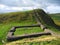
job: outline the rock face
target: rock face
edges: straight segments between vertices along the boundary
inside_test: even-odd
[[[55,25],[55,24],[51,17],[47,14],[41,9],[37,9],[36,11],[38,14],[40,18],[42,24],[43,23],[51,26],[52,24],[52,26]]]

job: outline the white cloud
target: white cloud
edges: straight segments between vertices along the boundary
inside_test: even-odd
[[[22,0],[24,4],[26,4],[28,3],[24,0]]]
[[[1,9],[8,7],[2,4],[0,4],[0,9]]]
[[[11,3],[14,2],[14,4],[11,5],[14,5],[16,3],[16,6],[13,6],[13,7],[10,6],[10,7],[6,5],[1,5],[4,6],[3,8],[0,8],[1,9],[6,11],[22,11],[22,10],[30,10],[34,8],[36,9],[36,8],[43,8],[44,7],[44,4],[43,3],[42,4],[41,3],[38,3],[38,1],[36,0],[36,1],[33,0],[16,0],[15,1],[14,0],[12,2],[10,1]],[[8,3],[9,5],[10,3]],[[20,2],[20,1],[22,1]],[[7,0],[6,0],[7,1]],[[37,2],[36,2],[37,1]]]
[[[54,13],[59,13],[60,11],[60,6],[53,5],[49,5],[46,9],[47,12]]]
[[[33,10],[33,7],[10,7],[6,5],[0,4],[0,11],[1,9],[0,13],[1,11],[4,12],[9,12],[20,11],[29,10]],[[34,7],[35,10],[37,7]]]

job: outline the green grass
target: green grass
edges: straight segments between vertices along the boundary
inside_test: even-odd
[[[55,13],[57,14],[49,14],[53,20],[56,25],[59,26],[60,26],[60,13]],[[47,27],[50,27],[48,28],[55,32],[59,34],[60,34],[60,30],[59,32],[57,28],[56,30],[56,27],[51,26],[47,25]]]
[[[30,34],[42,32],[44,31],[39,27],[31,27],[29,28],[24,28],[16,29],[15,33],[13,34],[16,35],[21,35],[26,34]]]
[[[26,11],[26,12],[13,12],[13,13],[0,14],[0,45],[2,45],[2,40],[6,40],[6,36],[7,36],[8,31],[14,26],[33,25],[33,24],[36,24],[35,18],[33,16],[36,13],[33,13],[33,11]],[[30,33],[37,33],[37,32],[41,32],[42,30],[39,27],[36,27],[36,28],[23,28],[23,29],[22,28],[20,29],[21,28],[17,29],[17,31],[15,32],[15,35],[21,35],[21,34],[26,34],[27,33],[27,34],[30,34]],[[40,10],[38,13],[42,15],[40,15],[41,21],[44,23],[45,22],[46,23],[47,22],[47,24],[53,25],[51,23],[48,23],[49,22],[50,16],[47,15],[47,14],[44,13],[44,11]],[[60,25],[60,14],[56,14],[56,15],[54,14],[54,15],[51,14],[51,16],[54,21],[57,25]],[[52,41],[51,43],[48,44],[48,43],[46,45],[49,45],[50,44],[50,45],[57,45],[60,44],[59,41],[57,41],[55,42],[55,41]],[[56,28],[50,27],[50,29],[53,29],[55,32],[58,32]],[[31,43],[29,43],[29,45],[35,45],[35,42],[31,42]],[[42,42],[41,45],[45,45],[45,42]],[[39,41],[36,45],[38,45],[38,43],[40,43]],[[52,42],[53,42],[54,44],[52,44]],[[22,30],[22,32],[20,32]],[[34,44],[31,44],[34,43]],[[55,43],[57,43],[55,44]],[[33,20],[32,19],[33,19]],[[47,19],[48,19],[48,20]],[[50,21],[51,21],[51,20]]]
[[[23,22],[17,23],[12,23],[4,24],[0,24],[0,43],[2,43],[2,40],[6,40],[6,37],[8,32],[13,26],[17,26],[28,25],[36,24],[35,20],[34,22],[24,21]],[[26,24],[26,22],[27,22],[27,23]],[[16,33],[17,33],[17,32],[16,31]]]
[[[51,26],[47,26],[49,29],[57,34],[60,34],[60,33],[59,29],[54,28],[56,27]]]

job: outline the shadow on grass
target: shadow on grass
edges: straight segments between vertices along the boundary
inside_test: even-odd
[[[56,25],[56,23],[54,27],[60,31],[60,25]]]

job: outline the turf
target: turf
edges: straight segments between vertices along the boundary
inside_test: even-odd
[[[36,22],[31,22],[25,23],[28,21],[24,21],[24,23],[20,22],[21,23],[12,23],[4,24],[0,24],[0,43],[2,43],[2,40],[6,40],[6,37],[8,32],[13,26],[17,26],[28,25],[36,24]],[[18,34],[17,31],[16,34]]]
[[[7,13],[7,14],[2,14],[0,15],[0,45],[2,45],[2,40],[4,40],[5,42],[8,31],[14,26],[33,25],[33,24],[36,24],[36,21],[35,21],[34,17],[31,16],[31,15],[34,15],[34,13],[32,11],[29,11],[29,12],[28,11],[23,13],[23,12],[20,13],[20,12],[15,12],[15,13]],[[30,33],[37,33],[43,31],[38,27],[37,28],[24,28],[24,29],[17,29],[17,31],[15,32],[15,35],[21,35],[21,34],[26,34],[27,33],[27,34],[30,34]],[[56,15],[55,14],[53,15],[51,14],[51,16],[55,23],[58,25],[60,25],[60,14],[56,14]],[[49,17],[45,14],[42,16],[41,14],[42,17],[41,18],[42,21],[46,21],[47,23],[48,24],[49,20],[45,20],[45,18],[47,19]],[[50,45],[60,45],[59,40],[55,42],[55,41],[53,41],[50,43]],[[32,45],[32,43],[34,43],[33,45],[38,45],[38,44],[35,44],[35,42],[29,43],[30,45]],[[57,31],[56,31],[57,29],[55,30],[55,28],[52,27],[50,29],[52,28],[56,33]],[[44,45],[45,42],[42,42],[41,45]],[[47,45],[49,45],[49,44],[48,44],[49,42],[47,42]],[[42,20],[43,17],[44,20]],[[50,25],[53,25],[49,23]],[[27,14],[29,15],[27,16]],[[45,18],[43,16],[45,16]],[[22,30],[22,32],[20,32]],[[55,44],[57,42],[57,44]],[[43,14],[43,12],[42,13]],[[47,18],[46,17],[47,16]],[[60,33],[60,32],[58,31]],[[40,13],[40,12],[39,12]],[[32,19],[33,19],[33,20]],[[48,22],[47,22],[48,21]],[[44,23],[44,22],[43,22]],[[40,43],[40,42],[39,43]],[[54,44],[53,44],[54,43]]]
[[[39,27],[31,27],[29,28],[24,28],[16,29],[15,33],[13,34],[15,35],[19,35],[30,34],[42,32],[44,31]]]

